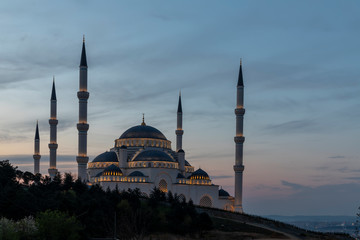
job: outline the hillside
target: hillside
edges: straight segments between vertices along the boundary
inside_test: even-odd
[[[205,208],[196,208],[200,212],[206,212],[212,219],[216,230],[209,232],[208,239],[217,239],[212,237],[212,235],[216,235],[222,239],[232,239],[235,237],[242,237],[237,239],[335,239],[344,240],[355,239],[346,234],[338,233],[324,233],[305,230],[289,224],[257,216],[254,216],[246,214],[242,214],[215,209]]]

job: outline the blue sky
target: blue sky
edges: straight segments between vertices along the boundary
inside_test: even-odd
[[[360,34],[358,30],[360,3],[356,1],[263,1],[63,1],[59,2],[41,1],[1,1],[0,6],[0,159],[9,159],[24,170],[32,170],[33,141],[36,119],[40,125],[42,173],[47,173],[49,132],[48,120],[52,78],[55,74],[58,103],[58,116],[59,170],[76,172],[77,134],[76,126],[78,110],[78,69],[83,34],[85,33],[89,68],[89,120],[88,153],[93,157],[111,148],[115,140],[129,127],[139,124],[144,112],[147,124],[160,129],[174,146],[178,92],[182,90],[184,117],[184,148],[187,160],[197,167],[201,167],[213,177],[213,182],[233,193],[233,179],[235,120],[235,88],[240,58],[243,59],[246,115],[244,129],[245,141],[244,207],[247,212],[257,214],[309,214],[350,215],[355,214],[360,203],[360,151],[358,145],[360,115],[359,50]]]

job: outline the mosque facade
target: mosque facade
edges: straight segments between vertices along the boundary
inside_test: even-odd
[[[87,155],[87,133],[89,126],[87,119],[87,101],[89,97],[87,86],[87,63],[85,45],[85,41],[83,41],[80,64],[79,85],[79,90],[77,94],[79,101],[79,121],[77,125],[78,133],[78,154],[76,158],[78,165],[78,177],[90,185],[98,184],[104,189],[114,189],[125,190],[138,188],[144,196],[148,196],[155,187],[166,193],[170,191],[186,201],[192,200],[197,205],[218,208],[226,210],[242,212],[242,183],[244,167],[243,162],[243,118],[245,111],[243,107],[243,101],[244,89],[241,62],[240,66],[239,75],[237,86],[237,99],[235,112],[236,118],[235,155],[235,165],[228,167],[233,167],[235,174],[235,197],[230,196],[227,192],[212,182],[211,177],[201,168],[195,169],[185,157],[185,152],[182,147],[182,137],[184,133],[182,125],[183,117],[181,95],[179,97],[177,111],[177,125],[175,130],[176,138],[176,149],[171,149],[171,143],[160,130],[146,124],[144,117],[141,124],[128,128],[115,142],[114,147],[100,154],[90,161]],[[58,171],[56,167],[56,151],[57,147],[56,136],[56,127],[58,123],[56,112],[56,100],[55,81],[53,83],[49,124],[50,124],[50,141],[49,145],[50,161],[49,175],[53,178]],[[39,173],[39,162],[41,157],[39,153],[39,137],[38,126],[36,126],[34,161],[34,172]]]

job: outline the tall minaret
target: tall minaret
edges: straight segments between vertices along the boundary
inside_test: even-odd
[[[245,112],[244,105],[244,88],[242,70],[242,62],[240,59],[240,66],[237,87],[237,102],[235,111],[236,119],[236,135],[234,139],[236,145],[235,154],[235,163],[234,167],[235,175],[235,211],[239,212],[243,212],[242,203],[243,176],[244,167],[243,162],[243,144],[245,140],[243,133],[243,120]]]
[[[38,123],[37,121],[36,128],[34,143],[34,153],[33,157],[34,161],[34,174],[40,173],[40,157],[41,159],[40,150],[40,141],[39,134]]]
[[[182,112],[181,95],[181,91],[179,94],[179,98],[177,114],[177,128],[175,132],[176,134],[176,151],[182,149],[182,136],[184,132],[182,128],[182,120],[183,120],[182,116]]]
[[[81,180],[86,181],[87,179],[87,171],[86,173],[88,160],[87,151],[87,132],[89,128],[89,124],[87,122],[87,101],[89,97],[89,93],[87,90],[87,69],[88,69],[86,57],[85,44],[85,38],[83,38],[82,52],[81,55],[79,79],[79,90],[77,94],[79,101],[79,121],[77,125],[78,133],[78,155],[76,158],[78,165],[78,176]]]
[[[53,82],[51,98],[50,115],[49,123],[50,125],[50,142],[48,146],[49,146],[50,152],[50,167],[48,170],[49,174],[52,179],[56,175],[58,171],[56,168],[56,152],[58,147],[57,140],[57,126],[58,122],[57,117],[57,103],[55,87],[55,78],[53,78]]]

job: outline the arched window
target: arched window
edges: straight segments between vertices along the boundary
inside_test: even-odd
[[[211,199],[207,196],[205,196],[201,198],[199,204],[201,206],[208,207],[212,207],[212,203]]]
[[[160,191],[167,193],[168,191],[167,186],[167,182],[163,179],[159,182],[159,186],[158,186]]]
[[[181,202],[186,201],[186,197],[182,194],[181,194],[179,195],[178,196],[178,200]]]

